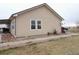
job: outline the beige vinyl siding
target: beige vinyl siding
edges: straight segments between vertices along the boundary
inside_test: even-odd
[[[16,26],[15,22],[16,23],[14,18],[11,22],[10,28],[11,34],[15,36],[16,32],[16,27],[15,24]],[[14,28],[13,29],[13,27],[14,27]]]
[[[61,20],[55,16],[52,12],[45,7],[42,7],[35,10],[32,10],[32,11],[22,14],[16,17],[16,36],[18,37],[25,36],[38,35],[43,34],[47,34],[47,32],[52,32],[56,29],[58,33],[61,33],[61,24],[60,26]],[[37,20],[35,21],[40,20],[41,22],[41,29],[39,29],[31,30],[31,20]]]

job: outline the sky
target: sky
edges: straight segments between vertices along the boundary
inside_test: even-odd
[[[11,15],[11,14],[15,13],[19,11],[21,11],[25,9],[27,9],[40,4],[45,3],[46,3],[51,7],[60,15],[64,18],[63,24],[65,25],[63,26],[75,26],[76,22],[79,21],[79,1],[77,0],[0,0],[0,19],[8,19]]]

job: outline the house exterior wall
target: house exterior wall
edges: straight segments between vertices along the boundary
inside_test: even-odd
[[[16,30],[15,32],[16,28],[16,23],[14,18],[11,22],[10,27],[10,32],[13,33],[11,34],[15,36],[16,32],[15,34]]]
[[[36,9],[26,13],[20,15],[16,17],[16,33],[16,37],[22,37],[27,36],[36,35],[47,34],[49,32],[53,33],[54,29],[55,31],[56,29],[57,33],[61,33],[61,20],[54,15],[49,9],[45,7],[41,7],[41,8]],[[31,20],[41,20],[41,29],[31,29]],[[14,35],[15,31],[15,30],[11,30],[11,34],[12,32]],[[12,22],[14,22],[13,20]]]

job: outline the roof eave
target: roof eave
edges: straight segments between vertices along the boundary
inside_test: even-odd
[[[18,12],[11,15],[10,19],[9,17],[10,20],[14,18],[14,17],[18,17],[14,15],[18,15],[18,16],[26,12],[32,11],[33,10],[37,8],[39,8],[43,6],[45,6],[53,13],[61,20],[64,20],[60,15],[51,8],[48,4],[44,3],[43,4],[30,8],[23,11]]]

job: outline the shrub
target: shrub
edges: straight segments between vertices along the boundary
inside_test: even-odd
[[[47,34],[48,35],[50,35],[49,31]]]
[[[54,35],[58,33],[57,32],[55,29],[53,33]]]

